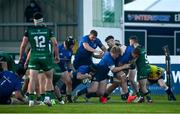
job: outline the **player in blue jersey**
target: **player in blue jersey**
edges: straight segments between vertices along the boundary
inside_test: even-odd
[[[121,53],[116,61],[116,65],[118,66],[122,66],[126,64],[129,64],[133,58],[131,54],[134,48],[132,46],[128,46],[122,45],[121,48],[121,52],[123,53]],[[121,80],[122,93],[121,96],[122,100],[127,100],[127,99],[129,95],[127,83],[127,76],[130,71],[131,73],[130,69],[125,69],[127,70],[124,70],[118,73],[117,77],[116,75],[115,77]],[[135,68],[130,68],[132,69],[136,68],[134,67]]]
[[[90,34],[85,36],[81,38],[79,42],[79,46],[77,51],[75,55],[75,58],[73,62],[74,67],[76,70],[79,66],[84,65],[89,65],[93,63],[92,60],[93,55],[94,57],[98,58],[102,57],[104,51],[105,53],[106,49],[105,47],[97,37],[98,34],[97,31],[93,30],[91,30]],[[95,49],[98,47],[103,51],[99,51]]]
[[[77,96],[81,95],[87,93],[85,94],[90,93],[88,94],[96,92],[99,97],[100,95],[100,100],[102,103],[106,103],[107,101],[107,97],[106,99],[107,95],[105,94],[107,83],[108,73],[110,70],[115,73],[116,72],[118,72],[124,69],[129,68],[129,65],[124,66],[120,67],[115,67],[115,59],[117,59],[117,58],[121,52],[120,47],[118,46],[113,46],[110,51],[111,52],[105,52],[105,53],[102,58],[100,62],[97,65],[97,71],[94,76],[90,87],[88,88],[86,88],[78,92],[77,91]]]
[[[136,68],[134,69],[129,69],[128,78],[131,85],[135,93],[137,94],[139,91],[138,85],[136,81],[135,80],[136,72]],[[135,48],[134,45],[136,40],[138,40],[136,36],[131,36],[129,39],[129,46],[133,46],[131,47]],[[133,62],[133,61],[134,60],[130,61]]]
[[[26,101],[24,97],[22,96],[21,92],[22,84],[22,80],[23,82],[22,78],[25,73],[25,69],[21,66],[17,66],[17,68],[15,72],[16,73],[13,73],[9,71],[4,71],[0,72],[0,104],[11,104],[11,96],[14,91],[15,93],[15,98],[16,98],[21,101],[24,102]]]
[[[109,72],[109,75],[108,73],[110,80],[111,84],[110,82],[107,88],[106,93],[107,95],[111,94],[113,90],[120,86],[121,86],[121,81],[119,79],[115,78],[113,73]],[[106,42],[108,47],[107,51],[110,52],[111,48],[116,45],[119,46],[121,45],[119,41],[118,43],[117,39],[116,41],[112,35],[110,35],[105,38],[105,42]]]
[[[58,64],[63,72],[66,71],[71,71],[72,69],[71,58],[73,54],[73,50],[72,50],[75,44],[75,41],[73,37],[72,36],[68,36],[67,39],[62,43],[64,44],[60,44],[58,47],[59,51],[59,56],[61,60]]]
[[[97,69],[96,65],[93,64],[88,66],[87,65],[83,65],[78,68],[77,71],[74,72],[72,76],[72,82],[73,82],[72,84],[73,90],[72,94],[75,95],[77,91],[79,91],[85,88],[89,87],[90,83],[91,83],[91,79],[92,79],[94,75],[97,70]],[[74,97],[74,103],[77,99],[77,97]]]
[[[92,65],[86,66],[88,65],[84,65],[80,66],[74,73],[73,72],[72,79],[73,84],[72,82],[73,87],[73,91],[79,84],[87,82],[89,80],[90,81],[91,80],[93,75],[96,70],[94,67],[96,65]]]
[[[109,46],[108,50],[109,50],[113,47],[112,46],[116,45],[120,46],[121,52],[121,53],[116,61],[116,66],[121,66],[125,64],[128,64],[132,59],[131,52],[132,54],[133,47],[129,46],[121,45],[119,41],[118,43],[115,39],[114,41],[114,37],[112,36],[108,36],[105,40],[108,46]],[[127,70],[126,68],[125,73],[122,71],[118,72],[120,73],[115,73],[115,74],[111,76],[113,80],[112,81],[112,85],[108,86],[106,93],[106,94],[110,94],[116,87],[120,86],[122,87],[121,96],[122,100],[126,100],[129,94],[127,85],[127,81],[126,76],[128,69]]]
[[[71,103],[72,101],[71,96],[72,88],[72,84],[71,77],[69,76],[71,71],[73,70],[73,65],[71,63],[71,58],[73,54],[73,52],[72,48],[74,47],[75,43],[75,41],[72,36],[68,36],[66,40],[63,42],[64,43],[58,46],[59,51],[59,55],[60,61],[58,64],[61,70],[61,72],[66,72],[64,73],[69,75],[65,75],[61,76],[61,80],[65,83],[66,87],[67,100]]]

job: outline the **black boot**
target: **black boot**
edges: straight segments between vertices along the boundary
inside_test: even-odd
[[[126,101],[128,97],[127,98],[127,94],[122,94],[121,97],[122,100],[125,101]]]
[[[166,91],[166,92],[168,95],[168,100],[171,101],[176,101],[176,98],[170,88],[169,87]]]
[[[147,101],[148,103],[152,103],[153,102],[151,97],[150,96],[146,96]]]
[[[69,103],[73,103],[71,95],[67,95],[66,97],[67,99],[68,104]]]
[[[170,100],[172,101],[176,101],[176,98],[172,92],[170,95]]]

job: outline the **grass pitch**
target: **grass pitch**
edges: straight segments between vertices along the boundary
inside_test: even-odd
[[[78,103],[68,104],[62,105],[58,104],[51,107],[45,106],[40,106],[28,107],[28,105],[0,105],[0,113],[120,113],[120,112],[124,114],[127,113],[159,113],[163,114],[168,113],[180,113],[180,101],[178,101],[179,98],[180,100],[180,95],[179,95],[175,97],[177,97],[177,101],[174,102],[170,101],[167,100],[167,96],[152,96],[153,99],[153,103],[150,104],[148,103],[137,104],[137,103],[128,104],[122,101],[121,102],[120,96],[112,96],[110,100],[109,100],[107,104],[103,104],[99,103],[97,98],[94,98],[90,99],[89,103],[85,103],[83,99],[80,98]]]

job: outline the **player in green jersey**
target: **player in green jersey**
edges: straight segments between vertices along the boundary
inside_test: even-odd
[[[147,58],[146,50],[138,43],[137,37],[131,37],[130,40],[130,45],[132,45],[135,49],[133,50],[132,55],[135,60],[136,67],[137,73],[137,82],[138,80],[140,91],[144,94],[142,95],[141,95],[139,91],[137,94],[137,98],[133,101],[137,102],[141,102],[143,99],[143,97],[142,96],[146,96],[147,102],[151,103],[152,101],[152,100],[149,94],[150,94],[150,93],[147,88],[146,83],[147,85],[147,78],[151,71],[151,69],[148,61]]]
[[[38,71],[41,70],[45,71],[46,77],[46,81],[45,88],[46,92],[45,103],[49,105],[51,105],[51,97],[52,91],[54,88],[52,83],[53,75],[53,55],[51,50],[50,43],[52,43],[53,48],[55,57],[54,57],[56,62],[58,63],[59,62],[59,58],[57,44],[56,38],[53,36],[51,30],[44,26],[42,14],[38,13],[35,13],[34,16],[34,26],[27,28],[29,29],[25,32],[20,48],[20,57],[19,59],[21,62],[23,54],[28,43],[29,42],[31,46],[31,51],[29,63],[28,67],[30,70],[30,78],[28,90],[29,90],[29,106],[33,106],[34,104],[34,98],[35,84],[35,80],[38,74]]]

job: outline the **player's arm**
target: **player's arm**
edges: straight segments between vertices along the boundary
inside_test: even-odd
[[[27,75],[25,75],[24,83],[23,83],[21,91],[23,92],[23,94],[27,92],[29,81],[29,79]]]
[[[109,67],[112,72],[114,73],[127,69],[129,69],[131,64],[124,64],[124,65],[116,67],[115,66],[111,66]]]
[[[19,62],[21,62],[23,57],[23,55],[25,51],[26,47],[28,43],[28,37],[26,36],[24,36],[20,47],[20,53]]]
[[[107,51],[106,47],[103,45],[100,47],[103,52]]]
[[[23,96],[20,91],[15,91],[15,98],[23,102],[26,102],[26,100]]]
[[[31,52],[31,50],[30,50],[27,55],[26,61],[25,61],[24,66],[26,69],[30,58]]]
[[[59,58],[59,54],[57,45],[58,45],[57,41],[55,37],[52,37],[51,39],[53,47],[55,58],[56,63],[58,63],[60,59]]]
[[[100,49],[104,52],[108,51],[107,50],[106,48],[98,38],[97,39],[97,44]]]
[[[93,53],[93,57],[99,59],[101,59],[103,55],[103,51],[102,54],[99,54],[97,55]]]
[[[89,78],[87,79],[91,79],[92,77],[90,74],[86,73],[87,74],[83,74],[79,72],[77,74],[77,79],[81,80]]]
[[[93,53],[93,57],[98,58],[98,59],[102,58],[103,55],[105,51],[107,51],[106,47],[105,47],[99,39],[97,39],[97,44],[102,51],[99,51],[99,53]]]
[[[99,53],[100,52],[96,50],[90,46],[89,45],[88,43],[84,42],[83,45],[84,48],[88,51],[95,53]]]

